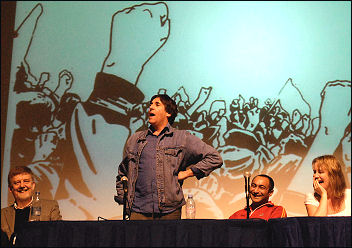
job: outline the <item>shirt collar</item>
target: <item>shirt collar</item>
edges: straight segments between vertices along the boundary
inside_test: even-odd
[[[170,127],[171,127],[169,123],[167,123],[167,124],[164,128],[160,133],[158,136],[159,136],[167,132],[168,131],[170,131]],[[151,124],[148,129],[147,135],[153,135],[153,134],[155,130]]]
[[[262,207],[266,205],[269,206],[274,206],[274,203],[270,201],[268,201],[268,202],[261,205],[254,209],[253,209],[251,204],[250,207],[251,211],[253,211]],[[245,208],[246,210],[246,207]]]
[[[23,209],[31,205],[33,201],[33,195],[32,198],[30,202],[24,207],[23,208],[19,208],[16,201],[14,203],[14,208],[17,209]]]

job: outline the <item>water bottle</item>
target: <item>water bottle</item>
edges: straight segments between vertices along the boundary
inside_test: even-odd
[[[195,200],[194,202],[193,196],[192,194],[188,194],[188,198],[186,202],[186,219],[195,219],[196,211]]]
[[[41,211],[41,205],[39,195],[40,197],[40,193],[38,190],[36,193],[35,191],[35,196],[33,202],[32,201],[31,216],[31,221],[40,221]]]

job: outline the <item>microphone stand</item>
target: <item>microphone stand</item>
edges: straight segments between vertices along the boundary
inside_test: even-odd
[[[245,191],[246,201],[246,205],[247,219],[249,219],[250,210],[249,205],[249,197],[250,181],[250,174],[249,172],[245,172],[244,174],[245,184]]]
[[[124,190],[123,203],[123,220],[126,220],[127,213],[126,209],[127,199],[127,187],[124,187],[123,192]]]

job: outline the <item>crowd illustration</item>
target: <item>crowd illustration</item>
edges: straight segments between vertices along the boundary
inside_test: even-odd
[[[247,101],[240,95],[229,103],[222,100],[215,100],[211,104],[207,102],[213,87],[202,87],[193,103],[185,88],[181,86],[177,92],[170,94],[177,104],[179,112],[173,127],[189,131],[217,149],[225,161],[225,170],[221,176],[227,175],[231,180],[237,180],[244,172],[258,173],[279,171],[278,173],[290,174],[295,172],[299,163],[289,163],[284,166],[275,164],[280,157],[288,156],[303,157],[312,143],[319,127],[319,117],[311,119],[309,115],[303,114],[296,108],[291,114],[282,107],[279,101],[269,99],[260,106],[257,98],[252,97]],[[13,164],[20,165],[40,164],[60,175],[64,166],[61,156],[66,156],[62,152],[67,144],[66,129],[74,108],[80,100],[79,95],[68,92],[73,82],[73,76],[68,70],[63,70],[57,84],[58,89],[63,92],[60,96],[56,94],[57,90],[53,92],[47,89],[42,81],[35,83],[27,81],[27,77],[22,66],[18,69],[15,90],[18,96],[23,95],[17,105],[16,123],[18,125],[14,132],[11,160]],[[150,102],[144,102],[133,106],[127,111],[130,116],[130,133],[148,126],[146,111]],[[200,183],[196,182],[192,187],[201,189],[212,198],[216,198],[221,190],[216,176],[212,175]],[[297,91],[293,85],[292,79],[288,79],[285,86]],[[350,139],[350,129],[346,129],[344,139]],[[345,173],[350,174],[350,166],[345,166]],[[165,89],[160,89],[157,93],[170,93]],[[37,175],[46,175],[42,171],[37,171]],[[205,105],[210,106],[208,110],[201,108]],[[342,83],[350,85],[350,81]],[[297,102],[305,99],[292,100]],[[238,179],[240,185],[243,179]],[[47,180],[43,176],[41,180]]]

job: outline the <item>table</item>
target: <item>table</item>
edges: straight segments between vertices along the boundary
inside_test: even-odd
[[[246,246],[269,247],[314,246],[328,246],[351,247],[351,217],[290,217],[281,219],[272,219],[267,222],[260,219],[238,220],[218,220],[206,219],[184,220],[166,220],[124,221],[120,220],[106,221],[68,221],[30,222],[18,233],[16,245],[24,247],[111,247],[117,246],[130,247],[141,247],[199,246],[231,247]]]

